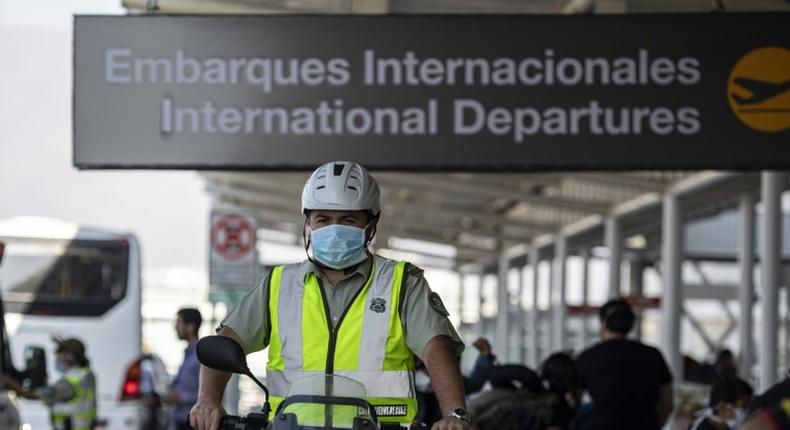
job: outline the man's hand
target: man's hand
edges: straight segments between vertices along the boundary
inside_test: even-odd
[[[169,392],[160,399],[163,404],[169,405],[173,405],[178,403],[179,402],[179,398],[178,394],[174,389]]]
[[[9,389],[13,391],[18,395],[25,398],[30,399],[35,399],[34,393],[30,390],[23,388],[16,379],[7,374],[3,374],[0,377],[0,381],[2,385]]]
[[[456,418],[446,417],[441,420],[434,423],[431,429],[434,430],[467,430],[471,428],[469,423],[465,421]]]
[[[473,345],[476,349],[478,349],[483,356],[488,357],[492,356],[492,348],[489,342],[485,338],[481,337],[476,339]]]
[[[189,414],[189,423],[192,428],[198,430],[218,430],[221,420],[226,414],[226,412],[218,402],[210,400],[199,400],[192,408]]]

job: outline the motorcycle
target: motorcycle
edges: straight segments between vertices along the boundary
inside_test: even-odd
[[[232,339],[221,336],[209,336],[201,339],[197,345],[198,360],[204,365],[212,369],[246,375],[254,381],[265,393],[265,399],[261,411],[250,413],[246,417],[227,415],[221,420],[220,430],[387,430],[378,426],[374,407],[368,402],[364,385],[354,379],[332,374],[309,376],[296,381],[292,386],[270,422],[268,418],[271,409],[269,401],[269,390],[252,373],[247,364],[245,355],[240,345]]]

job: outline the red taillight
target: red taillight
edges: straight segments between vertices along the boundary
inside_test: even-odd
[[[140,384],[141,360],[137,360],[131,364],[127,370],[125,378],[122,387],[121,400],[125,400],[140,399]]]
[[[126,381],[123,388],[123,397],[127,398],[130,397],[138,397],[140,393],[139,383],[135,381]]]

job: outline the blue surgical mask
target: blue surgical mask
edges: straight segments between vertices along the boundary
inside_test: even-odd
[[[747,417],[746,410],[742,408],[736,408],[735,412],[736,416],[733,420],[728,420],[728,424],[732,430],[738,427],[745,421]]]
[[[340,270],[344,269],[364,261],[367,257],[365,246],[366,239],[365,234],[365,230],[351,226],[334,224],[311,231],[310,235],[313,258],[318,262],[330,268]]]

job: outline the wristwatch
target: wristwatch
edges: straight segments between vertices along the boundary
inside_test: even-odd
[[[461,408],[456,408],[447,414],[447,417],[453,418],[464,421],[468,423],[471,421],[469,413],[465,410]]]

